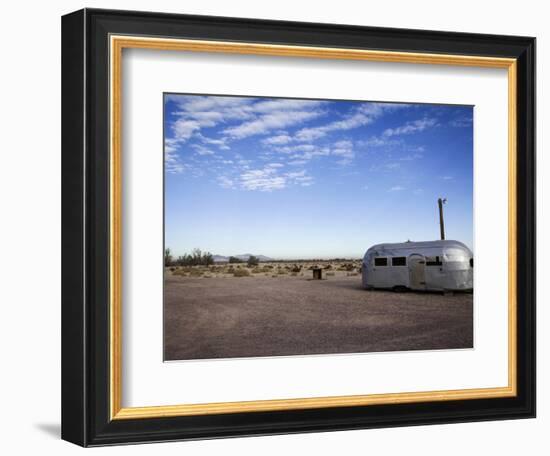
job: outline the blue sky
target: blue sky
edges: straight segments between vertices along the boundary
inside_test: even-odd
[[[177,256],[196,248],[222,255],[250,253],[285,259],[310,258],[361,257],[370,246],[376,243],[430,240],[439,239],[437,197],[446,197],[445,216],[447,238],[462,241],[472,248],[473,224],[473,106],[461,106],[344,101],[164,94],[165,166],[165,244]]]

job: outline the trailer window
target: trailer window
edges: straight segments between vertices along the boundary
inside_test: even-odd
[[[474,261],[472,257],[469,261],[470,263],[470,267],[472,267],[473,269]]]
[[[374,265],[377,266],[387,266],[387,258],[385,257],[378,257],[374,259]]]
[[[426,257],[426,266],[442,266],[441,256],[436,256],[434,257]]]
[[[406,266],[406,257],[393,257],[392,260],[392,266]]]

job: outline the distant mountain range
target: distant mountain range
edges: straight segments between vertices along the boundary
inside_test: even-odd
[[[248,261],[248,260],[250,256],[254,256],[258,258],[260,262],[268,262],[273,261],[273,259],[264,255],[256,255],[247,253],[245,254],[235,255],[231,255],[245,262]],[[215,255],[213,255],[214,262],[219,263],[228,262],[229,260],[229,256]]]

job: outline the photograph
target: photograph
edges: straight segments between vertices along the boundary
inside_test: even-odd
[[[474,348],[473,137],[474,106],[375,101],[287,98],[226,95],[163,93],[164,120],[164,361],[317,355]]]

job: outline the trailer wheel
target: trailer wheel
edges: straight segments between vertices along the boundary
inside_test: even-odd
[[[392,289],[393,292],[397,292],[401,293],[409,291],[409,289],[407,287],[403,286],[394,286]]]

